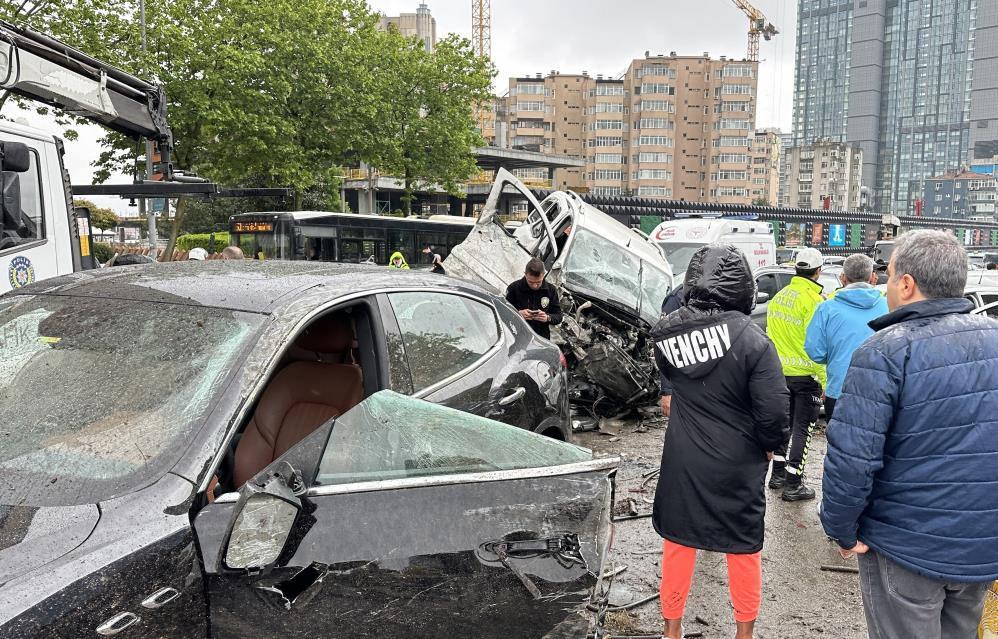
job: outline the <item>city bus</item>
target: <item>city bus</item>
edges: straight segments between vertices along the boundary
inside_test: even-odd
[[[248,259],[309,260],[354,263],[372,261],[380,265],[387,265],[393,252],[401,252],[410,265],[429,265],[432,258],[421,253],[428,244],[434,252],[446,258],[452,247],[461,243],[474,226],[475,219],[437,214],[428,218],[383,216],[315,211],[302,212],[257,212],[234,215],[229,218],[230,245],[240,247]]]

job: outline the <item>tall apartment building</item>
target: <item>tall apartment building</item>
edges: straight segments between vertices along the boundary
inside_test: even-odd
[[[649,55],[632,61],[622,78],[556,73],[510,79],[508,100],[509,146],[586,158],[586,170],[558,170],[554,184],[555,188],[587,189],[597,193],[748,204],[752,199],[752,171],[751,146],[755,122],[758,63],[697,56]]]
[[[385,31],[391,26],[399,30],[399,32],[408,37],[416,37],[423,42],[427,51],[433,51],[436,41],[436,20],[432,17],[429,7],[424,3],[419,4],[415,13],[403,13],[398,16],[381,16],[380,28]]]
[[[828,208],[835,210],[858,210],[861,202],[861,188],[862,152],[859,148],[826,139],[813,144],[789,149],[788,158],[787,198],[789,206],[808,208],[826,208],[825,198],[831,197]]]
[[[829,139],[841,142],[846,141],[850,57],[852,30],[852,13],[854,0],[798,0],[798,13],[793,128],[791,147],[802,147],[820,139]]]
[[[995,217],[996,191],[998,191],[998,183],[994,176],[974,172],[965,167],[942,175],[931,177],[925,181],[922,209],[922,215],[926,217],[959,218],[957,219],[982,218],[993,221]]]
[[[780,133],[779,135],[781,148],[780,153],[779,180],[778,196],[775,204],[779,206],[789,206],[789,197],[788,190],[790,165],[789,164],[789,149],[793,147],[793,133]]]
[[[781,132],[777,129],[765,129],[755,131],[752,138],[750,152],[752,164],[751,179],[751,197],[753,203],[760,203],[764,201],[767,205],[776,206],[779,201],[782,161],[782,145]]]
[[[794,146],[806,145],[824,138],[861,146],[864,158],[863,183],[872,188],[873,207],[884,212],[911,213],[927,178],[959,167],[975,157],[993,155],[998,149],[998,3],[990,0],[799,0],[794,116]]]

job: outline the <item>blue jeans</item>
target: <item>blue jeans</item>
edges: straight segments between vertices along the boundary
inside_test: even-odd
[[[934,580],[911,571],[871,549],[867,554],[858,555],[864,607],[870,639],[976,639],[989,583],[950,583]]]

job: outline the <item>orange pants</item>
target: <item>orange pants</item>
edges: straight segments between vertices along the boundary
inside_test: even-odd
[[[663,544],[662,577],[660,589],[660,599],[663,617],[671,620],[682,619],[690,589],[696,561],[696,549],[687,547],[665,540]],[[729,580],[729,591],[737,622],[748,622],[756,619],[760,610],[762,581],[761,551],[753,554],[726,554]]]

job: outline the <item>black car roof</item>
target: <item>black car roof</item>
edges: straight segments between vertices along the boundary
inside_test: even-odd
[[[14,291],[7,295],[61,295],[213,307],[259,313],[271,313],[314,294],[318,302],[350,293],[397,287],[428,286],[470,291],[481,295],[483,290],[464,282],[425,271],[396,270],[374,265],[294,261],[210,260],[113,267],[84,271],[45,280]]]

